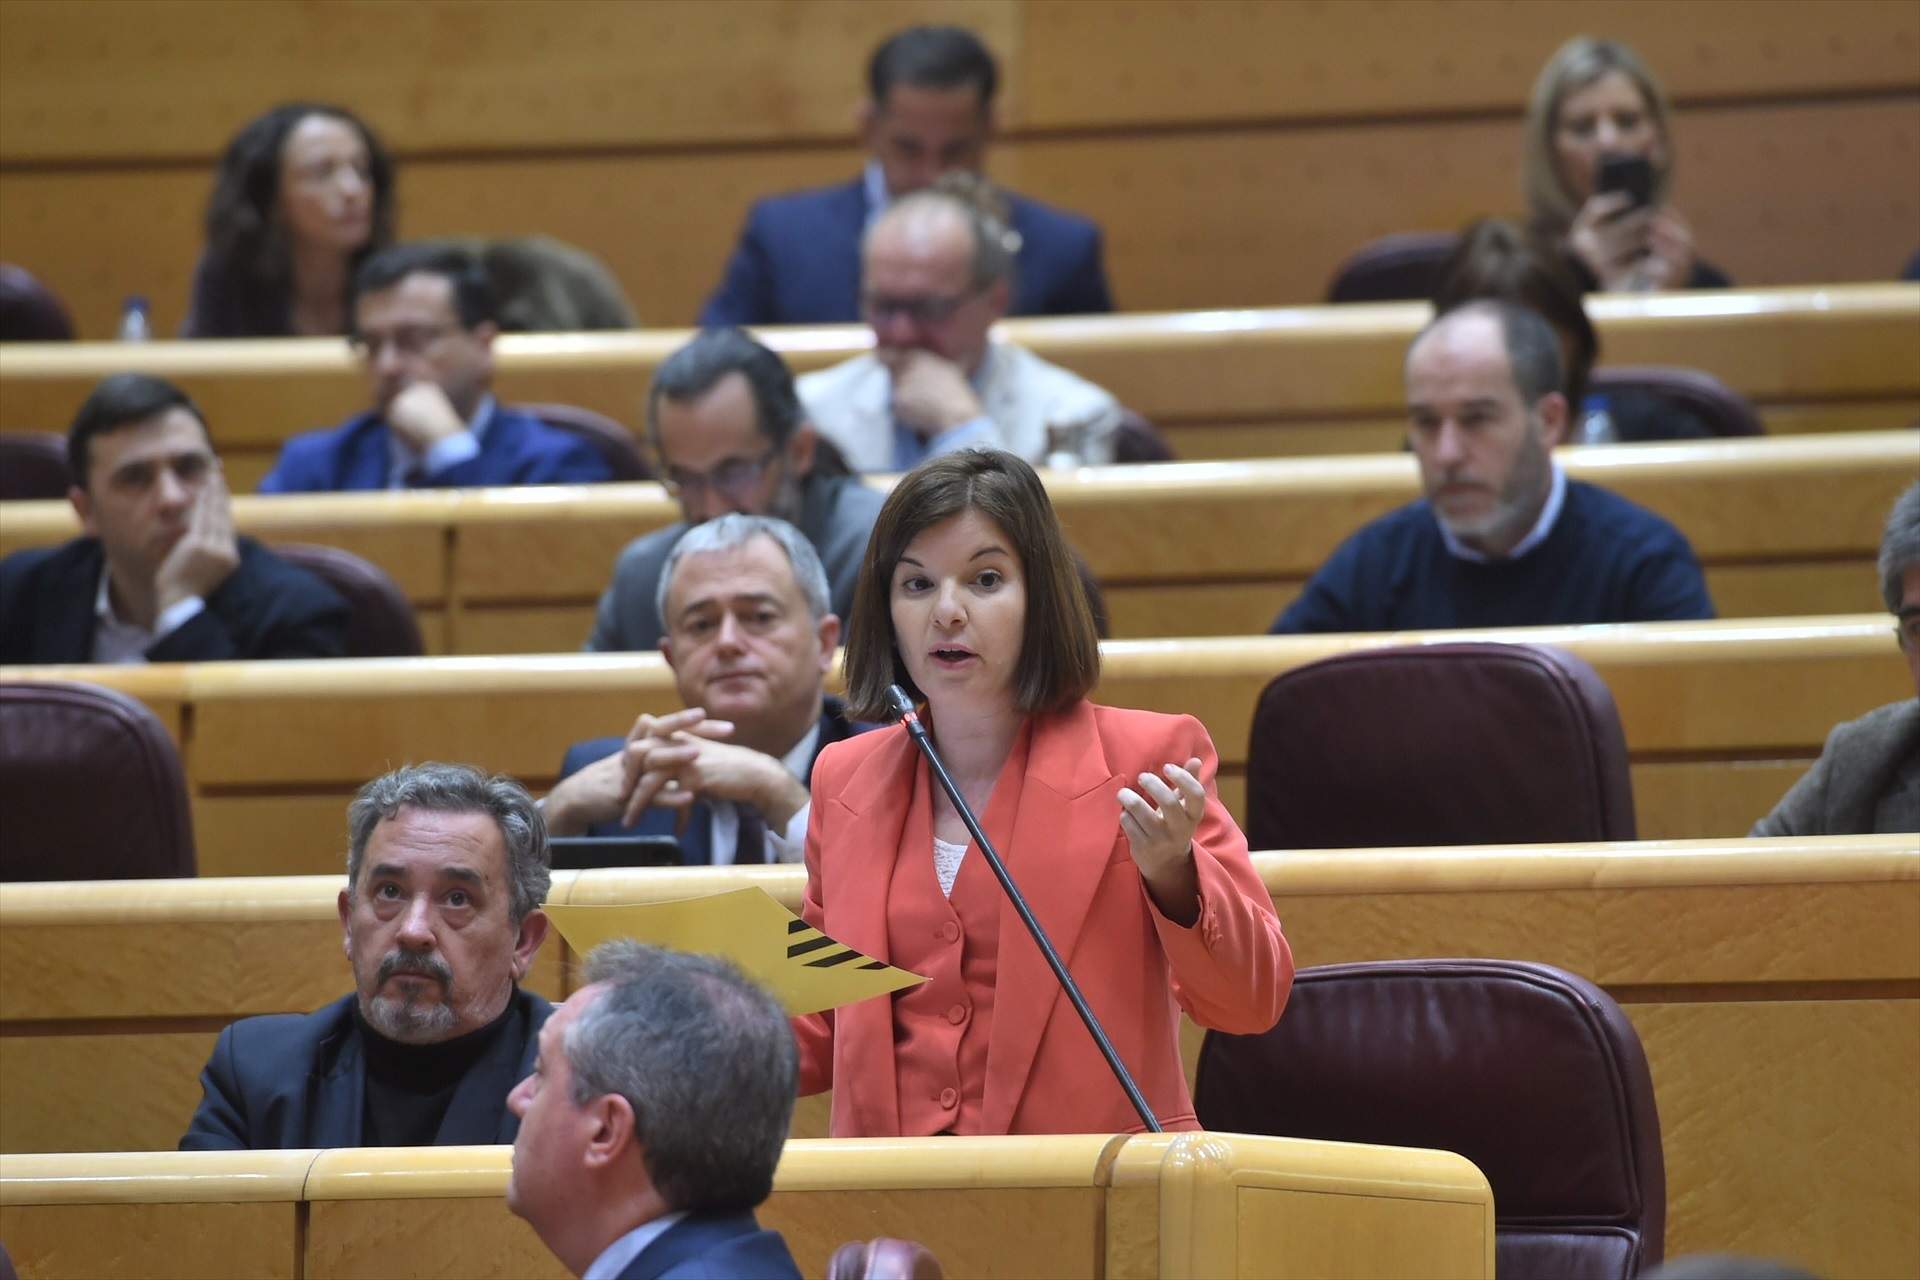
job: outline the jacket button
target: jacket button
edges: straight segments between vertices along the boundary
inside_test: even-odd
[[[950,1023],[957,1025],[965,1021],[967,1016],[967,1008],[962,1004],[956,1004],[948,1010],[948,1016]]]
[[[943,1110],[952,1110],[957,1106],[958,1094],[953,1088],[944,1088],[939,1095],[939,1104]]]
[[[943,923],[938,932],[938,937],[947,942],[952,942],[958,939],[960,931],[956,923],[951,921]]]

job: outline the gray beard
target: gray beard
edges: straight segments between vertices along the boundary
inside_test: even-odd
[[[385,995],[378,995],[362,1003],[362,1013],[368,1023],[388,1039],[407,1044],[431,1043],[447,1038],[456,1024],[456,1015],[451,1006],[443,1001],[426,1003]]]

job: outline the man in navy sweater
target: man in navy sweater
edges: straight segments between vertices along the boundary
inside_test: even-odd
[[[1568,480],[1550,454],[1564,440],[1570,420],[1553,330],[1535,313],[1508,303],[1481,299],[1447,312],[1425,327],[1409,348],[1406,369],[1410,445],[1417,456],[1425,497],[1364,526],[1341,545],[1270,628],[1275,633],[1346,632],[1629,622],[1712,618],[1713,610],[1697,560],[1683,535],[1663,518],[1594,486]]]
[[[869,100],[861,107],[861,130],[870,158],[861,176],[837,185],[774,196],[754,203],[722,280],[699,314],[701,326],[846,323],[862,320],[860,244],[864,231],[894,200],[929,186],[948,170],[980,171],[994,127],[993,101],[999,76],[993,56],[974,34],[959,27],[919,26],[895,34],[876,49],[868,66]],[[1099,314],[1113,309],[1104,272],[1100,230],[1086,217],[1010,194],[1011,228],[1020,237],[1011,315]]]

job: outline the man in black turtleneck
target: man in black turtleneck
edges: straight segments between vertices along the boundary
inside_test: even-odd
[[[349,809],[348,884],[338,898],[345,945],[357,991],[312,1014],[245,1018],[224,1030],[202,1075],[203,1099],[180,1146],[184,1150],[511,1143],[519,1125],[505,1104],[512,1087],[533,1067],[539,1030],[553,1010],[547,1000],[518,988],[548,930],[541,904],[548,888],[550,859],[544,820],[519,783],[460,765],[429,764],[396,770],[364,786]]]

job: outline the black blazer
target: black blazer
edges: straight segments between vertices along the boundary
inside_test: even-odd
[[[203,1098],[179,1144],[180,1150],[242,1150],[362,1147],[365,1067],[360,1027],[353,1015],[355,997],[350,995],[310,1014],[270,1015],[240,1019],[222,1031],[201,1077]],[[519,1122],[506,1108],[507,1095],[533,1068],[540,1028],[554,1009],[540,996],[516,988],[510,1006],[513,1019],[456,1087],[434,1145],[481,1145],[513,1142]]]
[[[733,1213],[693,1213],[672,1226],[644,1248],[618,1275],[617,1280],[732,1280],[739,1277],[753,1277],[757,1280],[800,1280],[801,1274],[783,1238],[775,1231],[762,1229],[750,1211]]]
[[[819,739],[802,781],[809,783],[814,762],[825,747],[877,726],[847,719],[841,700],[827,695],[823,700]],[[682,865],[708,865],[712,863],[710,810],[703,801],[690,807],[685,831],[679,835]],[[587,834],[594,836],[644,835],[675,835],[677,811],[656,806],[643,813],[639,822],[628,828],[614,822],[593,824]],[[624,735],[576,742],[567,749],[559,776],[564,778],[623,748]]]
[[[349,605],[317,577],[279,558],[252,539],[239,537],[240,565],[206,600],[206,607],[195,617],[154,644],[145,654],[152,663],[237,659],[338,657],[345,653]],[[94,608],[105,557],[98,539],[84,536],[53,548],[22,550],[0,561],[0,663],[91,663],[96,620]]]

